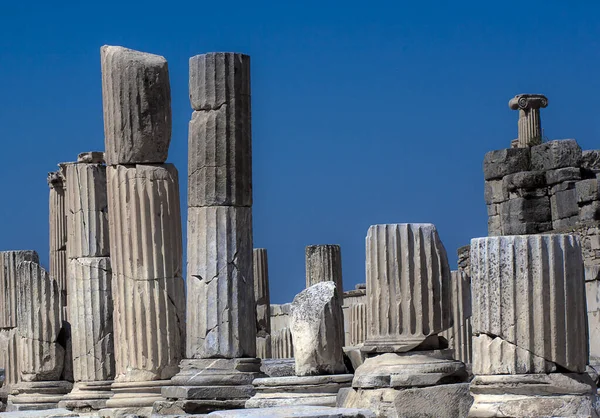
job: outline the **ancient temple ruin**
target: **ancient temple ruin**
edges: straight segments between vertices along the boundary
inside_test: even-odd
[[[287,304],[271,304],[268,250],[253,247],[252,137],[250,56],[223,52],[199,54],[189,59],[189,94],[192,111],[188,127],[187,242],[183,242],[178,169],[168,161],[172,124],[169,70],[166,58],[113,45],[100,50],[105,151],[83,152],[48,175],[49,199],[50,266],[46,271],[34,250],[0,251],[0,407],[9,412],[52,410],[63,416],[120,417],[200,416],[219,417],[464,417],[599,416],[597,392],[600,343],[600,150],[582,151],[575,139],[547,140],[541,125],[541,114],[549,100],[542,94],[519,94],[509,101],[509,109],[518,110],[517,139],[483,157],[483,194],[488,213],[488,233],[459,248],[454,272],[438,229],[431,223],[374,224],[365,231],[365,282],[344,292],[341,246],[332,243],[305,246],[306,288]]]

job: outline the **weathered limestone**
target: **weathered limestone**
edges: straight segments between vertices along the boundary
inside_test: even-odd
[[[339,245],[311,245],[306,247],[306,286],[307,288],[317,283],[328,281],[333,281],[340,295],[343,293],[342,267],[341,258],[341,249]]]
[[[279,359],[285,359],[294,357],[294,350],[292,334],[290,328],[286,327],[274,331],[271,335],[271,348],[272,358]]]
[[[0,252],[0,306],[2,306],[0,313],[0,329],[8,329],[17,327],[17,301],[18,287],[17,268],[20,263],[24,261],[31,261],[39,264],[39,259],[38,254],[34,251],[4,251]],[[0,364],[1,367],[6,365]]]
[[[424,343],[432,348],[438,348],[437,334],[451,325],[450,306],[450,271],[445,250],[438,236],[437,231],[432,224],[390,224],[370,226],[366,240],[367,250],[366,258],[368,319],[367,330],[367,339],[362,347],[364,352],[403,352],[408,351]]]
[[[294,298],[291,309],[291,330],[295,348],[296,376],[303,376],[345,373],[346,369],[343,360],[343,317],[340,298],[335,283],[331,281],[316,283],[303,291]]]
[[[539,145],[542,141],[542,132],[540,114],[540,108],[545,108],[548,104],[548,99],[544,96],[540,94],[521,94],[516,96],[509,101],[509,107],[513,110],[519,110],[518,133],[518,147],[523,148],[530,147],[534,145]]]
[[[67,219],[65,205],[65,179],[61,170],[54,172],[48,173],[48,183],[50,188],[49,203],[50,244],[50,258],[49,262],[50,266],[50,277],[56,279],[63,297],[66,303],[67,283],[67,240],[68,236],[67,229]]]
[[[20,381],[20,372],[19,349],[18,345],[19,339],[16,328],[8,328],[4,329],[0,329],[0,364],[4,370],[5,376],[2,392],[9,392],[12,386]]]
[[[17,329],[19,357],[20,382],[13,386],[9,401],[8,410],[17,410],[43,409],[56,407],[62,396],[71,389],[71,384],[59,380],[63,372],[65,357],[65,348],[59,341],[59,335],[62,327],[61,318],[62,305],[58,283],[38,263],[31,261],[23,261],[17,267],[18,283],[17,306]]]
[[[250,98],[250,59],[247,55],[230,53],[210,53],[190,58],[190,100],[194,111],[189,125],[187,271],[187,323],[186,360],[181,363],[182,371],[172,379],[173,387],[163,389],[162,394],[168,401],[154,403],[154,412],[160,414],[203,413],[226,408],[243,408],[244,402],[255,392],[250,382],[260,375],[260,360],[256,359],[257,329],[253,265],[252,208],[251,115]]]
[[[589,416],[596,416],[591,406],[595,403],[594,384],[585,373],[588,355],[583,261],[579,240],[573,235],[510,236],[479,238],[471,240],[471,263],[473,307],[473,373],[477,376],[470,389],[475,399],[469,416],[506,416],[507,412],[511,416],[562,416],[582,413]]]
[[[471,364],[472,352],[471,301],[471,288],[470,277],[463,271],[451,271],[451,303],[453,318],[453,326],[441,333],[448,341],[448,347],[454,351],[453,358],[467,364]]]
[[[106,154],[107,165],[126,164],[139,164],[143,163],[158,164],[166,162],[171,136],[171,98],[168,65],[164,57],[132,50],[117,46],[102,46],[101,51],[103,111]]]
[[[253,250],[254,293],[255,294],[256,312],[257,330],[256,345],[258,358],[264,359],[272,357],[271,340],[270,311],[270,298],[269,289],[268,266],[267,249],[258,248]]]
[[[216,418],[296,418],[375,418],[375,415],[367,409],[343,408],[337,408],[318,406],[284,406],[265,409],[248,409],[236,411],[218,411],[207,415],[207,417]]]
[[[435,226],[431,224],[389,224],[370,226],[366,239],[367,307],[367,338],[361,350],[369,355],[356,369],[351,388],[341,391],[337,401],[338,406],[367,407],[383,417],[426,416],[449,416],[447,411],[459,411],[468,400],[468,393],[453,386],[466,381],[467,375],[464,363],[452,359],[452,351],[443,349],[446,341],[437,335],[452,325],[450,298],[450,272],[446,252],[438,236]],[[436,403],[421,402],[419,412],[415,408],[415,404],[407,401],[413,397],[420,399],[435,395]],[[406,393],[407,390],[417,391],[414,395]]]
[[[357,284],[355,289],[343,293],[343,304],[342,308],[344,317],[345,343],[345,347],[354,347],[361,346],[366,338],[367,320],[366,297],[366,284]]]
[[[182,275],[182,241],[177,168],[170,164],[159,165],[111,166],[107,167],[110,245],[113,282],[116,382],[141,382],[170,379],[178,370],[178,364],[182,357],[184,338],[184,293]]]

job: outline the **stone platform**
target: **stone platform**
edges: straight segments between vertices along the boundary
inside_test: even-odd
[[[62,398],[58,405],[59,407],[78,412],[90,412],[95,410],[99,410],[106,407],[106,402],[114,395],[110,388],[114,381],[96,381],[92,382],[79,382],[74,384],[73,390]]]
[[[292,407],[277,407],[265,409],[250,409],[231,411],[222,411],[210,413],[207,417],[216,418],[375,418],[375,414],[368,410],[364,410],[345,408],[339,408],[312,406],[296,406]]]
[[[36,411],[48,409],[57,408],[58,404],[66,394],[70,392],[72,388],[72,383],[64,381],[42,381],[40,382],[22,382],[11,386],[11,393],[8,398],[7,411]]]
[[[99,413],[102,417],[123,417],[131,414],[143,416],[150,416],[152,412],[152,407],[155,402],[164,400],[161,394],[162,387],[171,385],[171,380],[159,380],[155,381],[133,382],[114,382],[111,386],[111,390],[115,395],[106,401],[106,408],[100,410]]]
[[[245,402],[254,395],[255,389],[252,383],[254,379],[264,376],[260,371],[261,361],[255,358],[240,358],[236,359],[193,359],[183,360],[180,365],[181,371],[171,379],[172,386],[164,387],[162,391],[163,399],[155,403],[153,411],[156,415],[198,414],[205,414],[219,410],[244,408]]]
[[[570,416],[598,418],[596,407],[596,387],[592,379],[587,374],[565,373],[551,373],[549,374],[494,375],[480,375],[475,377],[471,384],[471,392],[474,398],[474,402],[469,413],[469,417],[523,417],[542,416],[563,417]]]
[[[349,374],[342,374],[338,375],[304,376],[293,376],[262,378],[256,379],[253,383],[257,393],[245,403],[246,408],[267,408],[283,406],[300,405],[325,406],[335,406],[337,394],[340,389],[350,387],[352,381],[353,375]]]

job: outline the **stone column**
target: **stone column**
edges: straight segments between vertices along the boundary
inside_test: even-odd
[[[342,296],[343,290],[341,253],[341,249],[339,245],[311,245],[306,247],[306,286],[307,288],[317,283],[327,281],[333,281],[336,285],[338,291]]]
[[[178,364],[182,358],[184,339],[184,285],[182,277],[182,241],[178,173],[173,165],[165,163],[171,138],[171,116],[169,75],[167,62],[163,57],[113,46],[103,46],[101,52],[104,122],[107,174],[107,192],[114,314],[115,380],[111,388],[116,395],[106,402],[107,408],[139,408],[138,414],[150,414],[153,402],[161,399],[160,390],[178,370]]]
[[[585,372],[588,355],[586,324],[584,273],[581,249],[578,238],[570,235],[539,235],[478,238],[471,241],[471,265],[473,304],[473,372],[476,376],[471,385],[471,392],[475,400],[469,416],[508,416],[520,417],[537,416],[594,416],[595,384]]]
[[[471,300],[470,277],[466,275],[463,271],[451,271],[451,304],[453,319],[453,326],[442,332],[442,336],[447,339],[449,348],[453,350],[454,358],[467,364],[471,364],[472,352],[472,344],[471,337],[472,333],[471,320]]]
[[[452,350],[444,350],[444,340],[437,336],[452,324],[450,301],[450,270],[445,249],[433,224],[389,224],[370,226],[366,240],[367,337],[362,350],[370,356],[356,369],[351,389],[344,389],[338,398],[338,405],[357,407],[365,404],[377,409],[391,407],[384,416],[426,416],[447,417],[462,416],[455,407],[469,401],[468,388],[466,371],[463,363],[452,359]],[[438,403],[422,402],[419,411],[413,409],[415,404],[407,401],[412,398],[438,398]]]
[[[256,307],[257,329],[257,337],[256,341],[257,349],[257,357],[263,359],[272,358],[271,341],[270,310],[269,277],[268,276],[268,265],[267,250],[263,248],[253,249],[254,288]]]
[[[10,393],[11,387],[20,381],[20,367],[19,358],[20,352],[17,346],[18,341],[17,326],[17,298],[19,287],[19,281],[17,272],[17,268],[20,263],[24,261],[31,261],[39,264],[39,259],[38,254],[34,251],[26,251],[6,251],[0,252],[0,305],[3,309],[0,313],[0,368],[4,369],[5,373],[5,380],[1,390],[2,393],[6,394]],[[0,395],[3,399],[7,397]]]
[[[19,353],[20,382],[14,385],[8,403],[8,410],[33,410],[55,408],[64,394],[69,392],[73,384],[61,380],[65,359],[65,348],[60,339],[62,324],[61,318],[62,304],[58,282],[53,278],[35,261],[21,261],[17,268],[18,283],[17,306],[17,342]]]
[[[67,240],[67,219],[65,207],[65,192],[66,186],[64,176],[61,170],[54,172],[48,173],[48,183],[50,188],[49,205],[50,245],[50,258],[49,262],[50,266],[50,276],[56,279],[63,299],[63,304],[66,304],[67,284],[67,256],[66,252]]]
[[[519,148],[525,148],[541,144],[543,131],[541,127],[540,108],[545,108],[548,104],[548,100],[544,95],[538,94],[521,94],[516,96],[509,101],[509,107],[513,110],[519,110],[518,133],[517,143]]]
[[[68,280],[69,284],[68,303],[72,342],[74,390],[61,401],[60,406],[79,411],[97,410],[105,407],[107,399],[112,396],[111,386],[115,371],[113,323],[113,306],[111,286],[111,271],[109,253],[106,169],[102,153],[89,152],[80,154],[76,163],[63,164],[64,172],[67,182],[66,202],[68,230],[67,253],[69,261]]]
[[[252,236],[252,169],[251,146],[250,59],[247,55],[232,53],[210,53],[191,57],[189,88],[191,104],[194,111],[189,125],[187,271],[187,359],[181,364],[182,372],[172,379],[176,386],[164,389],[162,395],[175,401],[156,405],[154,411],[162,414],[203,413],[219,409],[243,408],[245,401],[253,391],[251,382],[259,374],[260,360],[256,358],[256,319],[253,277]]]

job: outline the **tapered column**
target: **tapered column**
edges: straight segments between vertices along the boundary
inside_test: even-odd
[[[366,240],[367,251],[366,258],[367,290],[367,339],[364,344],[364,349],[382,352],[398,352],[407,351],[421,344],[450,326],[451,322],[449,301],[450,279],[450,272],[445,249],[438,236],[435,226],[428,224],[389,224],[370,226]]]
[[[585,372],[588,356],[584,270],[581,249],[578,238],[570,235],[538,235],[534,236],[510,236],[479,238],[471,240],[471,263],[473,307],[473,372],[476,376],[471,385],[471,393],[475,400],[469,416],[594,416],[595,384]]]
[[[168,65],[164,57],[115,46],[102,46],[101,51],[103,104],[107,176],[107,192],[112,280],[112,293],[114,308],[115,382],[112,387],[116,395],[105,403],[110,408],[137,407],[140,415],[149,414],[153,403],[161,399],[160,390],[179,369],[178,365],[183,356],[185,336],[185,299],[182,272],[182,239],[178,172],[172,164],[165,164],[171,139],[171,100]]]
[[[263,248],[253,249],[254,288],[256,307],[257,333],[257,338],[256,342],[257,348],[257,357],[264,359],[272,357],[271,342],[270,309],[270,299],[269,286],[268,265],[267,250]]]
[[[50,245],[49,247],[50,251],[50,276],[56,279],[64,298],[66,297],[67,287],[67,256],[66,252],[67,248],[67,219],[65,207],[65,190],[66,186],[64,176],[60,170],[48,174],[48,182],[50,189],[49,203]]]
[[[343,291],[341,255],[341,249],[339,245],[311,245],[306,247],[306,286],[307,288],[317,283],[328,281],[332,281],[336,284],[339,294],[342,295]]]
[[[509,101],[509,107],[514,110],[519,110],[518,131],[518,138],[517,142],[519,148],[524,148],[542,144],[542,132],[540,114],[540,108],[546,108],[549,102],[545,96],[538,94],[522,94],[516,96]]]

